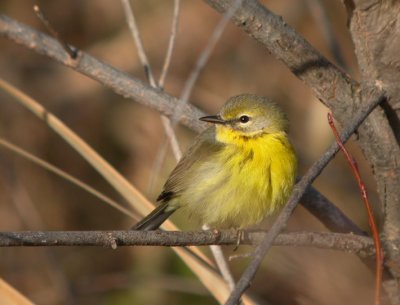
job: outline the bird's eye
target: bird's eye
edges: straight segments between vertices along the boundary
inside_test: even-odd
[[[250,118],[250,117],[246,115],[242,115],[239,119],[241,123],[245,123],[249,122]]]

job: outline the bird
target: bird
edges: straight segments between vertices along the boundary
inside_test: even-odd
[[[239,94],[228,99],[217,115],[205,116],[199,120],[212,124],[197,137],[169,176],[157,200],[159,204],[151,213],[134,226],[132,230],[156,230],[172,214],[178,210],[185,210],[189,216],[196,218],[201,224],[213,229],[234,229],[241,230],[258,224],[267,216],[272,214],[285,204],[292,191],[295,182],[297,167],[297,159],[295,151],[288,138],[288,119],[278,104],[265,97],[252,94]]]

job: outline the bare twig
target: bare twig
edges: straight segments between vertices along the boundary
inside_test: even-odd
[[[225,28],[229,21],[232,17],[241,4],[242,0],[234,0],[231,6],[227,9],[222,18],[214,30],[206,46],[200,55],[196,62],[195,66],[186,82],[181,94],[180,100],[184,103],[188,101],[194,85],[200,73],[204,67],[217,43],[222,35]],[[176,118],[172,121],[176,122]],[[179,112],[177,117],[179,119]]]
[[[115,188],[124,199],[143,214],[147,212],[145,204],[151,205],[138,190],[131,185],[121,174],[107,162],[92,148],[75,133],[69,128],[59,119],[32,98],[28,96],[13,86],[2,79],[0,79],[0,87],[10,94],[15,97],[15,100],[25,107],[41,120],[52,130],[62,138],[74,149],[105,178],[108,183]]]
[[[230,269],[227,261],[223,253],[222,249],[220,245],[209,245],[210,249],[214,257],[217,266],[222,276],[228,285],[230,290],[232,291],[234,289],[235,283],[233,276],[233,275]]]
[[[228,285],[229,289],[232,291],[235,285],[235,281],[234,280],[233,275],[230,269],[227,261],[225,257],[224,256],[222,249],[220,245],[210,245],[210,249],[212,253],[215,260],[217,266],[221,274],[225,281]],[[204,230],[208,230],[210,229],[208,225],[203,225],[202,228]]]
[[[179,17],[180,7],[180,0],[174,0],[174,6],[170,37],[166,54],[163,66],[160,77],[158,83],[158,87],[162,89],[164,88],[164,85],[165,81],[170,65],[172,57],[172,53],[175,45],[177,33]]]
[[[139,103],[146,105],[169,117],[173,115],[179,100],[157,89],[149,87],[139,80],[120,71],[83,52],[79,52],[79,56],[75,61],[71,61],[69,56],[56,40],[26,25],[20,23],[0,13],[0,36],[5,37],[34,51],[51,58],[97,81],[113,90],[124,97],[132,99]],[[198,132],[202,131],[206,127],[205,123],[198,120],[198,118],[206,114],[190,104],[180,105],[183,109],[179,121],[190,128]]]
[[[329,18],[325,4],[323,1],[315,0],[305,0],[304,2],[306,3],[311,13],[314,18],[317,25],[321,32],[322,36],[325,40],[333,57],[338,65],[343,69],[348,70],[348,68],[346,64],[337,39],[333,30],[332,22]]]
[[[330,147],[322,156],[319,160],[315,162],[307,172],[296,185],[290,198],[287,204],[278,217],[263,241],[255,250],[253,259],[242,275],[234,290],[227,301],[225,305],[236,305],[243,292],[247,289],[255,275],[262,261],[272,244],[274,239],[285,226],[291,214],[307,188],[322,171],[334,156],[340,149],[339,145],[335,142]],[[347,141],[353,133],[366,118],[376,106],[384,100],[384,96],[382,96],[380,92],[375,92],[372,98],[359,112],[349,124],[342,132],[340,138],[343,143]]]
[[[317,218],[330,230],[334,232],[345,233],[349,233],[351,232],[360,235],[366,235],[366,232],[362,230],[356,225],[339,209],[334,205],[324,196],[320,193],[312,186],[310,186],[303,195],[300,202],[307,210]]]
[[[232,230],[223,230],[216,232],[212,230],[202,231],[164,231],[160,230],[152,231],[136,231],[128,230],[126,231],[34,231],[0,232],[0,247],[39,246],[97,246],[114,248],[124,246],[156,246],[183,247],[195,245],[199,246],[216,245],[235,245],[237,240],[237,234]],[[323,249],[335,250],[354,253],[363,257],[368,257],[374,255],[374,248],[372,239],[368,237],[349,234],[322,232],[293,232],[279,234],[274,243],[275,246],[312,247]],[[244,231],[241,245],[256,245],[263,241],[268,232],[264,231]]]
[[[176,161],[180,160],[182,156],[182,152],[179,146],[179,145],[175,131],[171,121],[167,116],[161,115],[161,119],[163,124],[164,129],[168,139],[171,146],[172,151]]]
[[[86,191],[107,204],[131,218],[137,220],[140,218],[135,214],[118,203],[92,187],[67,173],[55,166],[37,157],[15,145],[9,142],[4,139],[0,138],[0,146],[10,150],[24,158],[53,173],[58,176]]]
[[[44,25],[51,35],[58,40],[58,41],[64,49],[70,56],[72,59],[76,59],[78,55],[78,50],[75,48],[66,43],[60,36],[58,32],[53,28],[51,24],[45,16],[38,5],[34,5],[33,9],[37,16]]]
[[[153,75],[141,38],[129,0],[121,0],[129,27],[133,37],[138,53],[140,61],[143,65],[146,76],[152,88],[158,89],[158,86]],[[168,118],[161,115],[161,120],[167,136],[169,140],[176,160],[179,160],[181,156],[181,152],[179,146],[176,135],[174,131]],[[168,61],[168,58],[165,59]],[[171,51],[172,53],[172,46]]]
[[[121,0],[122,4],[124,8],[125,15],[134,41],[137,49],[139,58],[144,68],[145,74],[150,84],[153,88],[157,87],[151,68],[144,49],[140,35],[132,9],[129,0]]]
[[[334,124],[333,118],[331,113],[328,113],[328,120],[329,124],[332,129],[336,140],[341,150],[345,156],[352,170],[352,172],[357,181],[358,186],[360,190],[361,194],[368,216],[369,225],[373,236],[375,246],[376,258],[376,262],[375,301],[375,305],[379,305],[381,300],[381,290],[383,270],[383,259],[384,261],[383,252],[381,246],[379,234],[376,222],[372,211],[372,207],[370,203],[364,183],[359,172],[357,163],[353,156],[348,152],[340,138],[337,130]]]
[[[167,139],[158,152],[154,162],[152,173],[149,182],[149,190],[151,190],[154,183],[155,177],[157,177],[164,160],[169,142],[176,161],[180,160],[182,155],[176,135],[170,119],[162,114],[160,114],[161,121],[164,128]],[[151,87],[156,89],[160,89],[155,81],[141,38],[129,0],[121,0],[129,27],[133,37],[138,53],[140,61],[144,68],[146,75]],[[166,70],[168,69],[174,43],[175,40],[176,28],[171,29],[171,35],[164,65],[165,71],[161,76],[164,79],[166,75]],[[174,18],[178,16],[179,6],[176,7],[177,3],[175,1]],[[177,22],[173,21],[173,27],[177,26]]]

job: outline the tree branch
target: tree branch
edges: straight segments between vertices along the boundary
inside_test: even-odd
[[[247,0],[242,3],[233,16],[232,21],[240,28],[260,43],[276,58],[284,63],[294,74],[308,85],[319,99],[328,107],[335,111],[335,117],[350,118],[356,108],[354,108],[349,111],[349,107],[356,101],[351,100],[355,90],[359,89],[359,84],[350,78],[351,77],[339,69],[324,57],[307,41],[292,28],[284,22],[283,18],[274,14],[256,0]],[[208,4],[221,13],[225,13],[234,3],[234,0],[205,0]]]
[[[164,231],[160,230],[152,231],[135,231],[130,230],[126,231],[34,231],[12,232],[0,232],[0,247],[13,247],[62,246],[95,246],[115,248],[122,246],[165,246],[172,247],[195,246],[220,245],[235,245],[237,241],[237,233],[232,230],[227,230],[215,231],[211,230],[203,231]],[[280,246],[313,247],[324,249],[338,250],[357,254],[363,257],[369,257],[374,255],[373,242],[371,238],[352,234],[308,232],[294,232],[288,233],[280,234],[274,242],[274,246]],[[241,241],[241,245],[257,245],[262,241],[267,233],[266,231],[244,231],[243,239]]]
[[[118,94],[126,98],[134,99],[135,101],[150,107],[169,117],[174,114],[175,108],[179,100],[165,93],[160,90],[149,87],[137,79],[108,65],[93,57],[79,50],[77,58],[74,61],[57,41],[49,36],[30,27],[20,23],[0,13],[0,36],[5,37],[38,53],[44,55],[93,79],[110,88]],[[181,123],[198,132],[204,130],[206,124],[198,120],[198,118],[205,115],[202,111],[192,106],[186,104],[181,106],[183,110],[181,116],[178,118]]]
[[[366,232],[362,230],[356,225],[339,209],[334,205],[323,195],[316,190],[313,186],[309,186],[305,192],[300,200],[300,202],[307,210],[324,224],[327,228],[333,232],[346,233],[354,233],[360,235],[367,235]]]

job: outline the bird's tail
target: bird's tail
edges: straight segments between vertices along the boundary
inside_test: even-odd
[[[160,226],[176,209],[167,209],[168,207],[171,208],[168,204],[168,202],[162,202],[162,203],[143,219],[136,224],[130,229],[135,230],[140,230],[149,231],[158,229]]]

